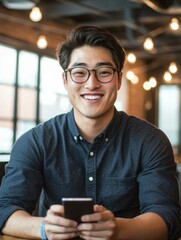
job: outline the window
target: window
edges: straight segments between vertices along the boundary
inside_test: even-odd
[[[13,84],[15,83],[16,69],[17,51],[15,49],[11,48],[1,45],[0,46],[0,81],[2,83],[9,84]]]
[[[25,132],[35,126],[39,123],[45,121],[54,116],[70,110],[71,106],[65,89],[64,88],[61,76],[62,71],[57,60],[49,57],[39,55],[31,52],[20,50],[3,45],[0,45],[0,110],[0,161],[5,158],[5,155],[9,155],[14,142]]]
[[[37,87],[38,68],[38,63],[39,59],[37,54],[32,53],[24,51],[20,51],[19,53],[19,57],[18,74],[18,82],[19,86],[30,87]]]
[[[60,69],[59,63],[53,59],[50,60],[50,59],[46,57],[42,57],[41,61],[40,72],[40,76],[41,80],[40,85],[40,118],[41,122],[45,121],[45,120],[58,114],[60,114],[68,111],[71,107],[69,100],[67,96],[67,93],[63,85],[63,79],[61,78],[62,72]]]
[[[15,87],[16,72],[17,58],[17,52],[15,49],[0,45],[0,78],[0,144],[0,153],[5,153],[9,152],[12,146],[13,142],[13,127],[14,109]]]
[[[180,139],[181,119],[181,104],[181,93],[180,86],[176,85],[162,85],[159,87],[158,98],[158,127],[164,131],[168,137],[176,153],[178,152],[180,144]]]

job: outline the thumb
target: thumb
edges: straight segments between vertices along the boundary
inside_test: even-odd
[[[101,205],[94,205],[94,211],[97,212],[102,212],[106,210],[106,208]]]

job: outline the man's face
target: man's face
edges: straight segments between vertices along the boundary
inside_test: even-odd
[[[76,83],[72,81],[70,76],[70,72],[67,72],[67,79],[65,74],[63,74],[64,82],[65,87],[68,92],[69,98],[71,103],[74,108],[74,113],[75,119],[84,117],[93,119],[97,119],[103,116],[106,116],[113,113],[114,109],[114,103],[116,99],[118,91],[121,85],[121,73],[115,72],[113,79],[107,83],[102,83],[96,80],[95,71],[92,71],[90,77],[86,82],[82,83]],[[68,68],[79,66],[85,67],[88,69],[96,69],[99,67],[111,67],[115,68],[116,66],[112,58],[110,51],[105,48],[101,47],[91,47],[86,45],[79,48],[73,50]]]

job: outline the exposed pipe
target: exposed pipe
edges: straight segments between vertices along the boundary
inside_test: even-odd
[[[149,7],[158,12],[163,14],[167,14],[176,15],[181,14],[181,6],[173,6],[166,9],[160,7],[151,1],[149,0],[142,0],[143,4],[144,3]]]

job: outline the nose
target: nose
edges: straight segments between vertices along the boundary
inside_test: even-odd
[[[90,75],[88,79],[85,83],[85,88],[92,89],[98,88],[100,85],[99,81],[97,80],[96,75],[94,70],[92,70],[91,72],[90,70]]]

